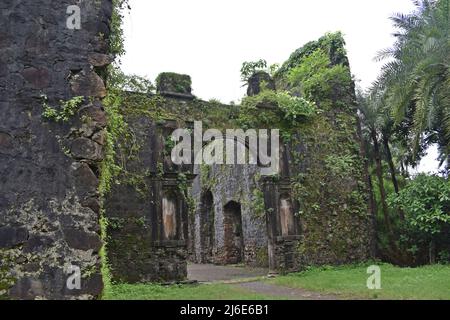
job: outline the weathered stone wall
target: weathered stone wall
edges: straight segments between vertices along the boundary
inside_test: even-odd
[[[105,202],[105,216],[107,220],[107,240],[106,249],[108,257],[109,267],[113,281],[132,283],[139,282],[151,282],[178,281],[185,280],[187,273],[187,221],[188,209],[183,193],[178,184],[180,175],[190,175],[189,167],[181,168],[172,164],[165,146],[170,133],[177,128],[177,122],[161,119],[157,122],[143,114],[129,114],[122,112],[129,127],[129,136],[120,141],[122,149],[117,150],[117,158],[123,169],[119,176],[115,177]],[[172,192],[177,200],[176,206],[174,233],[173,239],[168,239],[165,234],[165,225],[163,217],[163,200],[165,192]],[[171,103],[169,98],[166,103]]]
[[[186,191],[189,187],[188,179],[179,180],[180,170],[172,165],[170,158],[171,146],[167,138],[175,128],[192,126],[192,121],[203,121],[203,130],[213,127],[222,131],[239,128],[239,121],[246,110],[239,106],[228,106],[196,99],[190,95],[190,81],[184,89],[169,96],[159,87],[159,94],[151,96],[131,94],[124,103],[123,114],[135,120],[129,122],[133,143],[122,152],[128,159],[125,166],[132,175],[121,177],[119,186],[114,186],[107,210],[109,219],[128,219],[124,226],[110,231],[109,255],[112,271],[120,269],[118,279],[130,281],[179,280],[185,275],[178,270],[185,270],[186,257],[197,263],[232,264],[241,262],[254,266],[269,266],[271,272],[287,272],[296,271],[307,265],[338,264],[363,261],[369,257],[371,227],[368,212],[363,168],[359,151],[354,100],[354,87],[348,69],[342,67],[340,78],[330,92],[314,98],[320,112],[314,117],[292,124],[292,136],[286,141],[282,139],[280,173],[272,177],[261,177],[258,166],[244,165],[199,165],[194,168],[184,168],[191,179],[195,176],[190,193],[186,194],[180,206],[188,206],[182,213],[183,237],[184,242],[161,242],[161,200],[165,181]],[[274,104],[263,103],[254,109],[256,120],[260,114],[276,121],[269,124],[271,130],[280,117],[279,108]],[[158,80],[167,88],[177,88],[166,83],[167,77],[174,79],[188,79],[172,74],[166,74]],[[277,90],[291,90],[294,95],[297,88],[291,88],[278,77]],[[144,218],[143,231],[135,228],[135,221]],[[329,58],[339,65],[346,61],[345,54],[341,59]],[[128,199],[133,199],[134,205],[123,205]],[[142,190],[145,200],[135,198]],[[257,94],[258,83],[254,82],[253,93]],[[301,60],[312,52],[307,50]],[[128,188],[127,183],[133,185],[133,190]],[[342,55],[344,49],[335,51]],[[327,75],[328,64],[323,72]]]
[[[192,120],[206,119],[206,114],[213,115],[219,119],[229,119],[230,107],[221,104],[206,102],[195,98],[190,92],[190,77],[168,73],[158,78],[157,85],[158,94],[152,95],[133,93],[122,93],[119,113],[126,124],[126,133],[116,142],[116,166],[120,167],[120,174],[114,177],[104,203],[105,215],[107,226],[107,237],[106,250],[108,258],[108,265],[113,281],[126,282],[165,282],[186,280],[188,253],[193,244],[188,228],[193,225],[188,222],[193,216],[192,199],[189,192],[194,177],[192,165],[180,166],[174,165],[171,160],[171,152],[174,145],[169,137],[176,128],[192,128]],[[177,199],[175,219],[176,229],[175,236],[168,240],[165,235],[164,197],[168,194]],[[205,120],[204,125],[209,125]]]
[[[148,181],[148,195],[138,193],[133,185],[115,185],[107,198],[105,210],[108,221],[107,233],[108,239],[106,248],[108,255],[109,268],[113,281],[128,283],[145,282],[160,282],[178,280],[184,280],[187,274],[186,265],[187,258],[185,237],[182,232],[178,240],[164,240],[162,229],[163,224],[159,209],[162,199],[163,182],[159,180]]]
[[[98,165],[103,156],[103,132],[106,122],[100,99],[106,94],[102,79],[96,74],[111,60],[105,54],[108,49],[109,22],[112,8],[111,1],[83,1],[78,3],[81,8],[81,30],[69,30],[66,26],[67,8],[73,1],[34,0],[30,1],[2,0],[0,4],[1,15],[0,24],[0,197],[0,297],[19,299],[47,298],[53,299],[94,298],[100,295],[102,288],[99,253],[101,243],[99,234]],[[84,101],[79,104],[75,115],[64,121],[43,118],[44,103],[61,112],[62,103],[76,96],[84,96]],[[65,270],[70,264],[79,267],[82,275],[80,290],[69,290],[65,284],[69,276]]]
[[[277,90],[287,90],[295,94],[302,90],[303,84],[294,85],[287,80],[290,71],[299,66],[306,69],[312,65],[311,61],[318,52],[326,55],[330,62],[326,69],[315,75],[316,79],[322,76],[322,84],[318,83],[307,92],[309,98],[315,102],[321,111],[320,116],[314,118],[300,127],[290,143],[290,155],[289,174],[293,178],[292,191],[299,204],[298,218],[301,224],[301,240],[298,246],[298,250],[302,265],[343,264],[364,261],[370,258],[373,225],[368,206],[369,201],[360,143],[361,139],[358,134],[355,88],[351,75],[343,36],[338,33],[325,35],[317,41],[311,42],[294,52],[276,75]],[[307,82],[311,78],[305,78],[302,82]],[[333,73],[327,71],[335,67]]]

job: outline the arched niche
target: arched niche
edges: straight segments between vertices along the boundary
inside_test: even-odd
[[[200,218],[200,235],[201,243],[202,257],[201,258],[202,262],[208,262],[212,260],[213,251],[215,238],[215,225],[214,221],[215,217],[214,206],[214,201],[212,191],[208,190],[203,193],[201,197]]]
[[[177,227],[178,211],[178,197],[174,192],[170,191],[166,191],[163,195],[162,202],[162,210],[163,230],[163,234],[164,240],[176,240],[178,233]]]
[[[294,213],[294,209],[291,198],[288,194],[281,194],[279,202],[279,212],[281,228],[281,236],[288,236],[295,235],[296,233]]]
[[[231,201],[224,206],[224,229],[225,251],[226,256],[225,261],[228,264],[234,264],[243,262],[244,248],[244,243],[242,221],[241,204],[233,201]]]

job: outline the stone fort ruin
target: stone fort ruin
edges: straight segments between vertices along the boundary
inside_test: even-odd
[[[72,1],[20,1],[4,0],[0,5],[4,18],[0,22],[0,111],[0,174],[2,191],[0,195],[0,297],[19,299],[49,298],[56,299],[91,299],[100,297],[103,287],[101,263],[107,264],[113,282],[166,282],[186,280],[188,263],[241,264],[266,267],[273,273],[296,271],[307,265],[340,264],[367,260],[371,255],[373,225],[369,214],[366,177],[358,130],[354,85],[351,78],[342,38],[338,36],[326,36],[296,51],[274,76],[259,72],[249,79],[248,96],[252,104],[227,105],[214,101],[204,101],[192,96],[190,76],[166,73],[158,77],[156,94],[122,92],[114,114],[122,119],[126,130],[111,141],[114,124],[106,97],[106,68],[112,61],[108,44],[112,7],[111,1],[81,1],[83,16],[81,30],[70,30],[65,27],[65,11]],[[174,165],[171,159],[171,133],[178,128],[192,128],[194,121],[201,120],[205,128],[236,129],[246,125],[258,129],[280,126],[284,131],[280,153],[280,173],[274,176],[260,176],[258,165]],[[308,62],[317,50],[325,53],[330,62],[327,68],[341,66],[346,73],[344,80],[316,82],[311,92],[319,112],[311,117],[288,121],[275,100],[259,98],[263,92],[271,97],[282,91],[297,97],[299,88],[285,79],[290,70]],[[82,287],[70,290],[66,284],[70,265],[80,267]],[[69,108],[72,97],[84,97],[70,116],[48,115],[49,108]],[[108,187],[101,189],[107,167],[115,170]],[[108,143],[114,144],[115,153],[108,153]]]

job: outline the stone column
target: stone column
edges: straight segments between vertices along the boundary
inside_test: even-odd
[[[276,240],[278,233],[277,208],[277,196],[276,187],[274,183],[269,179],[265,179],[262,181],[262,185],[264,196],[264,200],[266,212],[266,222],[267,230],[268,248],[269,274],[278,274],[278,259],[276,253]]]

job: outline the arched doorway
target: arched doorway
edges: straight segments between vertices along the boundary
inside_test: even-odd
[[[244,250],[244,244],[242,223],[241,206],[239,203],[232,201],[224,206],[224,234],[225,256],[225,264],[237,264],[243,262]]]
[[[201,248],[201,255],[200,259],[201,263],[207,263],[212,262],[213,255],[214,241],[215,240],[214,233],[214,226],[215,228],[214,220],[215,216],[214,211],[214,203],[213,196],[212,192],[208,190],[203,194],[201,199],[200,216],[200,220],[201,230],[200,234]]]

